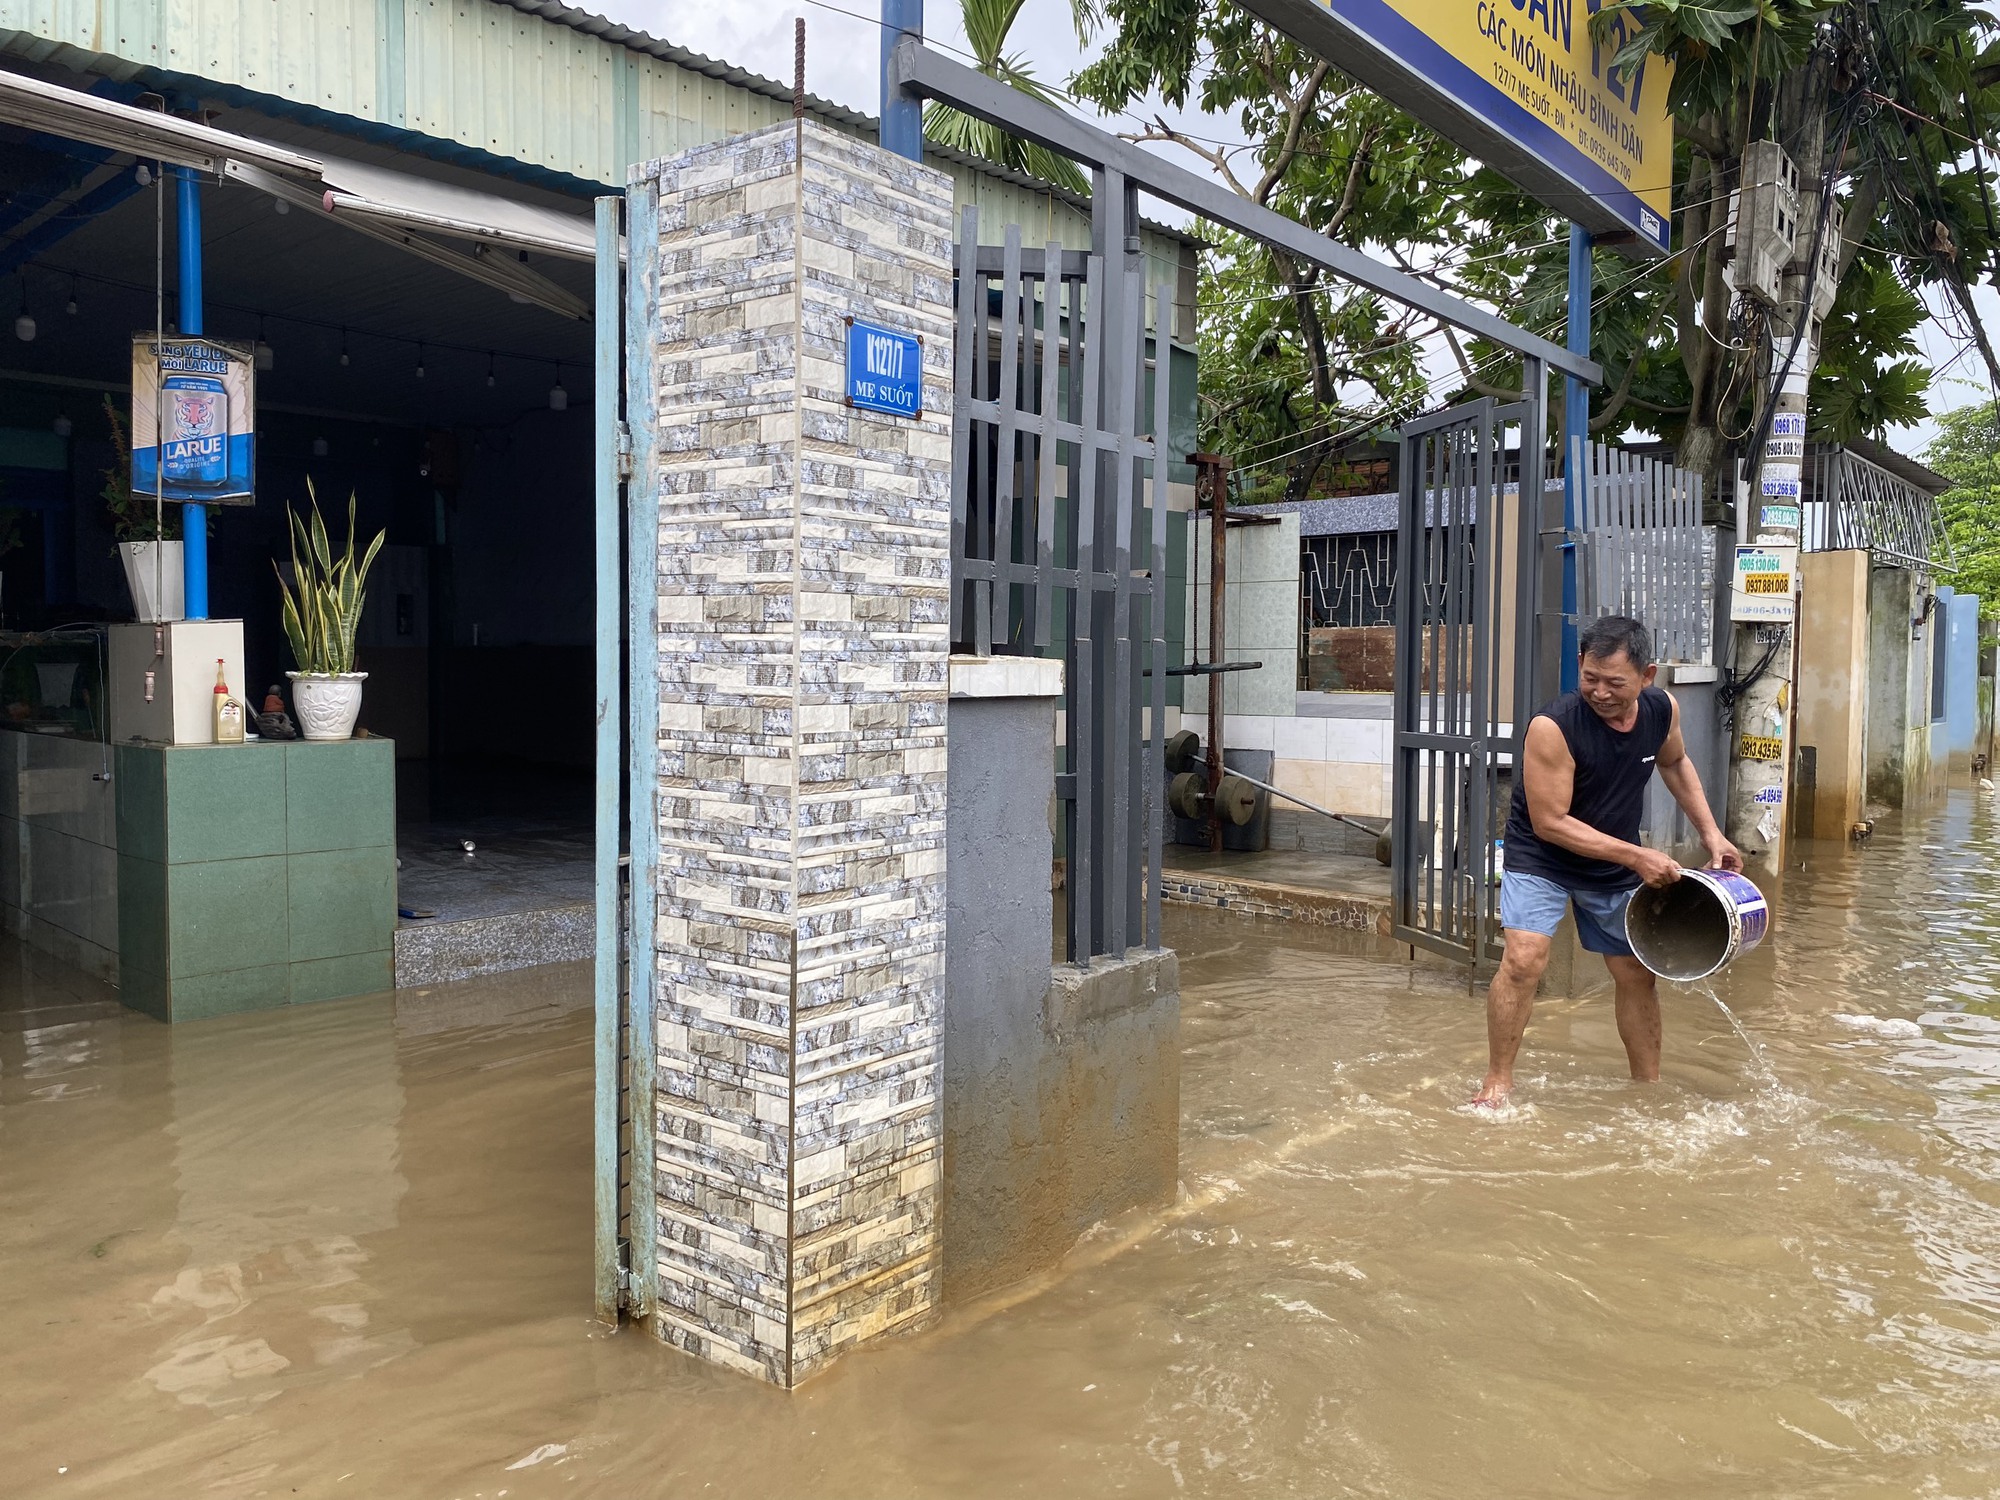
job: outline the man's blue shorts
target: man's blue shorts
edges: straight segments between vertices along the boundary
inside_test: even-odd
[[[1580,942],[1586,951],[1605,955],[1630,956],[1633,951],[1625,939],[1624,918],[1633,891],[1609,892],[1588,889],[1572,891],[1545,877],[1512,870],[1503,870],[1500,909],[1502,927],[1553,936],[1568,904],[1574,902]]]

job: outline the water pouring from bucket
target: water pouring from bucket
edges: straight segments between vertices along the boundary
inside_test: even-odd
[[[1634,893],[1626,909],[1624,932],[1636,958],[1658,977],[1684,983],[1705,979],[1762,941],[1768,928],[1769,906],[1759,888],[1742,874],[1731,871],[1686,869],[1679,880],[1664,887],[1643,887]]]

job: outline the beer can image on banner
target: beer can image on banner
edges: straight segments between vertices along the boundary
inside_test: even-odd
[[[165,500],[214,504],[246,504],[254,502],[254,366],[250,346],[202,338],[155,339],[150,333],[133,336],[132,482],[135,495],[159,493]]]
[[[211,490],[221,490],[228,482],[228,397],[223,381],[208,376],[169,375],[162,380],[165,427],[162,447],[165,476],[170,485]]]

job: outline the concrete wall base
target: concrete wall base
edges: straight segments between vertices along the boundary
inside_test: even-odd
[[[942,1298],[947,1302],[975,1297],[1052,1266],[1097,1221],[1136,1207],[1171,1201],[1177,1182],[1180,1060],[1178,963],[1171,950],[1137,950],[1082,966],[1049,962],[1054,932],[1047,797],[1053,784],[1053,698],[974,698],[960,695],[957,668],[947,721],[948,761],[946,984],[942,1023]]]
[[[1177,1183],[1180,1086],[1180,1000],[1177,956],[1170,950],[1138,950],[1054,969],[1030,1027],[1011,1027],[1007,1051],[976,1070],[955,1065],[952,1024],[947,1023],[944,1122],[943,1297],[950,1304],[1002,1287],[1055,1264],[1093,1224],[1128,1210],[1172,1202]],[[956,992],[947,1001],[948,1016],[959,1017]]]

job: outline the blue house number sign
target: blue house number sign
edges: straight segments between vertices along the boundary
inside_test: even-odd
[[[918,337],[852,319],[848,325],[847,368],[847,401],[850,406],[897,416],[916,417],[922,415],[922,345]]]

